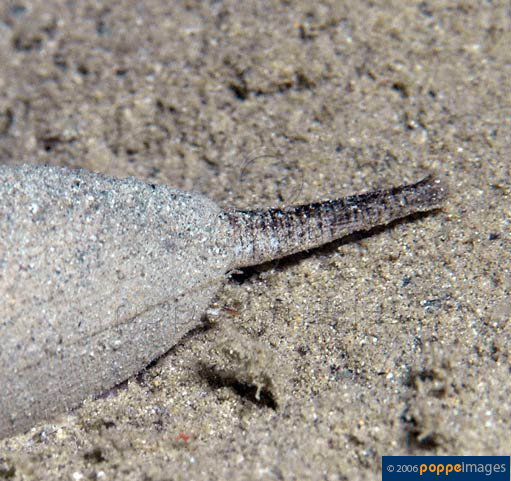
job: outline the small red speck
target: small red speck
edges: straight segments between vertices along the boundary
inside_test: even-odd
[[[180,433],[177,437],[177,439],[186,443],[187,442],[190,440],[190,436],[186,434],[182,433]]]

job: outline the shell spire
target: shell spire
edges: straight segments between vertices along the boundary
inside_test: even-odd
[[[293,206],[282,209],[278,208],[255,210],[235,210],[224,212],[234,230],[235,264],[233,268],[245,267],[262,263],[301,251],[308,250],[333,241],[357,231],[367,230],[379,225],[386,224],[414,213],[432,210],[441,207],[447,195],[447,188],[431,174],[416,183],[394,187],[389,189],[360,194],[329,201]]]

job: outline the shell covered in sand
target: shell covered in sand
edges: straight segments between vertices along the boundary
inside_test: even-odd
[[[446,195],[440,182],[430,177],[416,184],[326,202],[286,208],[251,211],[223,210],[204,196],[146,183],[132,178],[120,180],[80,170],[39,166],[0,167],[0,438],[25,430],[39,421],[74,407],[87,397],[95,396],[135,374],[178,342],[184,334],[197,325],[211,300],[231,269],[266,261],[326,243],[357,230],[366,229],[412,213],[438,207]]]

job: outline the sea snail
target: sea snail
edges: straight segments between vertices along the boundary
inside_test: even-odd
[[[417,212],[439,208],[446,195],[445,187],[431,175],[417,183],[330,201],[286,208],[250,211],[223,210],[206,197],[163,186],[156,186],[132,178],[120,180],[80,170],[40,166],[0,166],[0,438],[26,430],[38,422],[76,406],[85,398],[97,395],[135,374],[178,342],[185,333],[198,324],[210,301],[230,270],[267,261],[324,244],[358,230],[365,230]]]

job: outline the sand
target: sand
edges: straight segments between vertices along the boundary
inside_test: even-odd
[[[511,181],[511,29],[508,2],[320,2],[169,2],[161,0],[104,2],[27,1],[3,2],[0,8],[0,162],[76,166],[121,177],[131,176],[205,194],[224,207],[278,206],[334,197],[417,180],[432,170],[449,185],[450,197],[443,211],[417,217],[278,262],[241,271],[217,294],[217,311],[170,352],[116,390],[66,415],[39,425],[27,433],[0,441],[0,479],[141,480],[222,479],[381,479],[381,456],[395,454],[510,454],[511,415]]]

